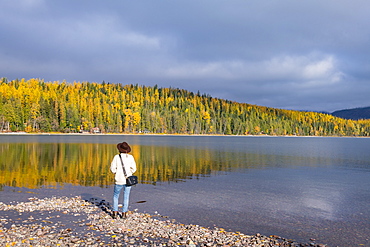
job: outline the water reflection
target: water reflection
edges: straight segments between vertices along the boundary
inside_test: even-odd
[[[85,186],[95,186],[106,187],[112,185],[113,175],[108,171],[111,160],[116,153],[115,145],[98,143],[0,143],[0,185],[31,188],[38,188],[42,186],[55,187],[64,183]],[[243,171],[250,169],[261,169],[273,167],[298,166],[302,164],[310,166],[321,165],[330,165],[334,159],[319,157],[312,158],[296,156],[270,155],[256,152],[252,153],[238,151],[236,152],[196,147],[187,147],[140,145],[132,145],[132,152],[138,164],[138,170],[137,174],[141,182],[154,184],[164,182],[177,182],[186,179],[191,179],[238,170]]]
[[[111,148],[107,145],[95,144],[85,144],[87,145],[58,143],[53,144],[25,143],[6,143],[0,145],[0,169],[1,173],[0,178],[2,184],[10,186],[19,187],[35,188],[43,186],[54,187],[59,184],[70,183],[74,185],[95,186],[105,186],[110,178],[106,170],[108,157],[112,156]]]
[[[54,187],[59,184],[68,183],[75,185],[90,186],[99,186],[103,187],[111,185],[113,180],[113,176],[109,171],[109,167],[111,160],[116,153],[115,145],[108,144],[56,143],[52,144],[44,143],[5,143],[0,145],[0,180],[2,185],[17,187],[37,188],[43,186]],[[132,152],[138,164],[138,175],[142,183],[153,183],[171,181],[178,181],[182,179],[204,176],[229,169],[230,164],[226,163],[222,165],[211,160],[212,155],[211,152],[204,151],[201,153],[193,149],[188,149],[132,145]]]

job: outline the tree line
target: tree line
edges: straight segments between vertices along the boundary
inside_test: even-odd
[[[99,129],[103,133],[142,133],[187,134],[254,135],[266,134],[271,135],[328,136],[370,136],[370,120],[347,120],[322,113],[296,111],[272,108],[231,101],[212,97],[205,94],[195,93],[176,88],[161,88],[157,86],[126,85],[109,83],[81,82],[68,83],[64,81],[46,82],[40,79],[18,80],[9,81],[5,78],[1,78],[0,85],[0,131],[51,132],[76,133]]]

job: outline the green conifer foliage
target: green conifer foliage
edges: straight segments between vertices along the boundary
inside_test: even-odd
[[[0,79],[0,131],[53,132],[76,133],[82,132],[123,133],[210,134],[227,135],[287,135],[310,136],[370,136],[370,120],[346,120],[327,114],[286,110],[264,107],[215,98],[209,95],[191,92],[176,88],[145,87],[147,86],[88,82],[45,82],[39,79],[9,81],[5,78]]]

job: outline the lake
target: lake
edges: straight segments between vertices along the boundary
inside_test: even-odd
[[[29,197],[73,196],[79,195],[86,199],[94,197],[111,201],[114,177],[109,171],[110,162],[117,152],[116,144],[126,140],[130,145],[138,166],[137,175],[141,183],[132,188],[130,210],[136,209],[150,213],[157,212],[186,224],[197,224],[208,227],[218,226],[227,230],[238,231],[249,234],[277,235],[302,242],[310,242],[311,238],[331,246],[370,246],[370,138],[308,137],[194,136],[108,135],[0,135],[0,200],[7,203],[19,199],[25,200]]]

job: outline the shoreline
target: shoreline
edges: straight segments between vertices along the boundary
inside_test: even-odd
[[[11,136],[13,135],[17,136],[18,135],[33,135],[48,136],[46,135],[55,136],[84,136],[175,136],[198,137],[213,137],[211,136],[220,137],[272,137],[303,138],[370,138],[370,136],[311,136],[289,135],[269,135],[265,134],[257,135],[232,135],[210,134],[169,134],[161,133],[157,134],[151,133],[153,134],[133,133],[60,133],[56,132],[48,133],[38,133],[16,132],[0,132],[0,136],[2,135],[6,136],[7,135]]]
[[[308,243],[300,243],[274,235],[270,236],[264,236],[258,233],[254,235],[248,235],[238,232],[230,232],[216,227],[212,229],[196,225],[187,225],[179,223],[175,220],[159,214],[153,215],[132,211],[126,219],[111,219],[111,206],[107,201],[94,198],[85,201],[79,196],[75,197],[53,197],[40,199],[35,197],[30,197],[27,202],[15,202],[11,204],[0,203],[0,244],[5,246],[12,245],[22,246],[41,245],[78,246],[82,245],[105,246],[187,246],[191,247],[200,246],[287,246],[295,247],[302,246],[311,246],[324,247],[324,244]]]

